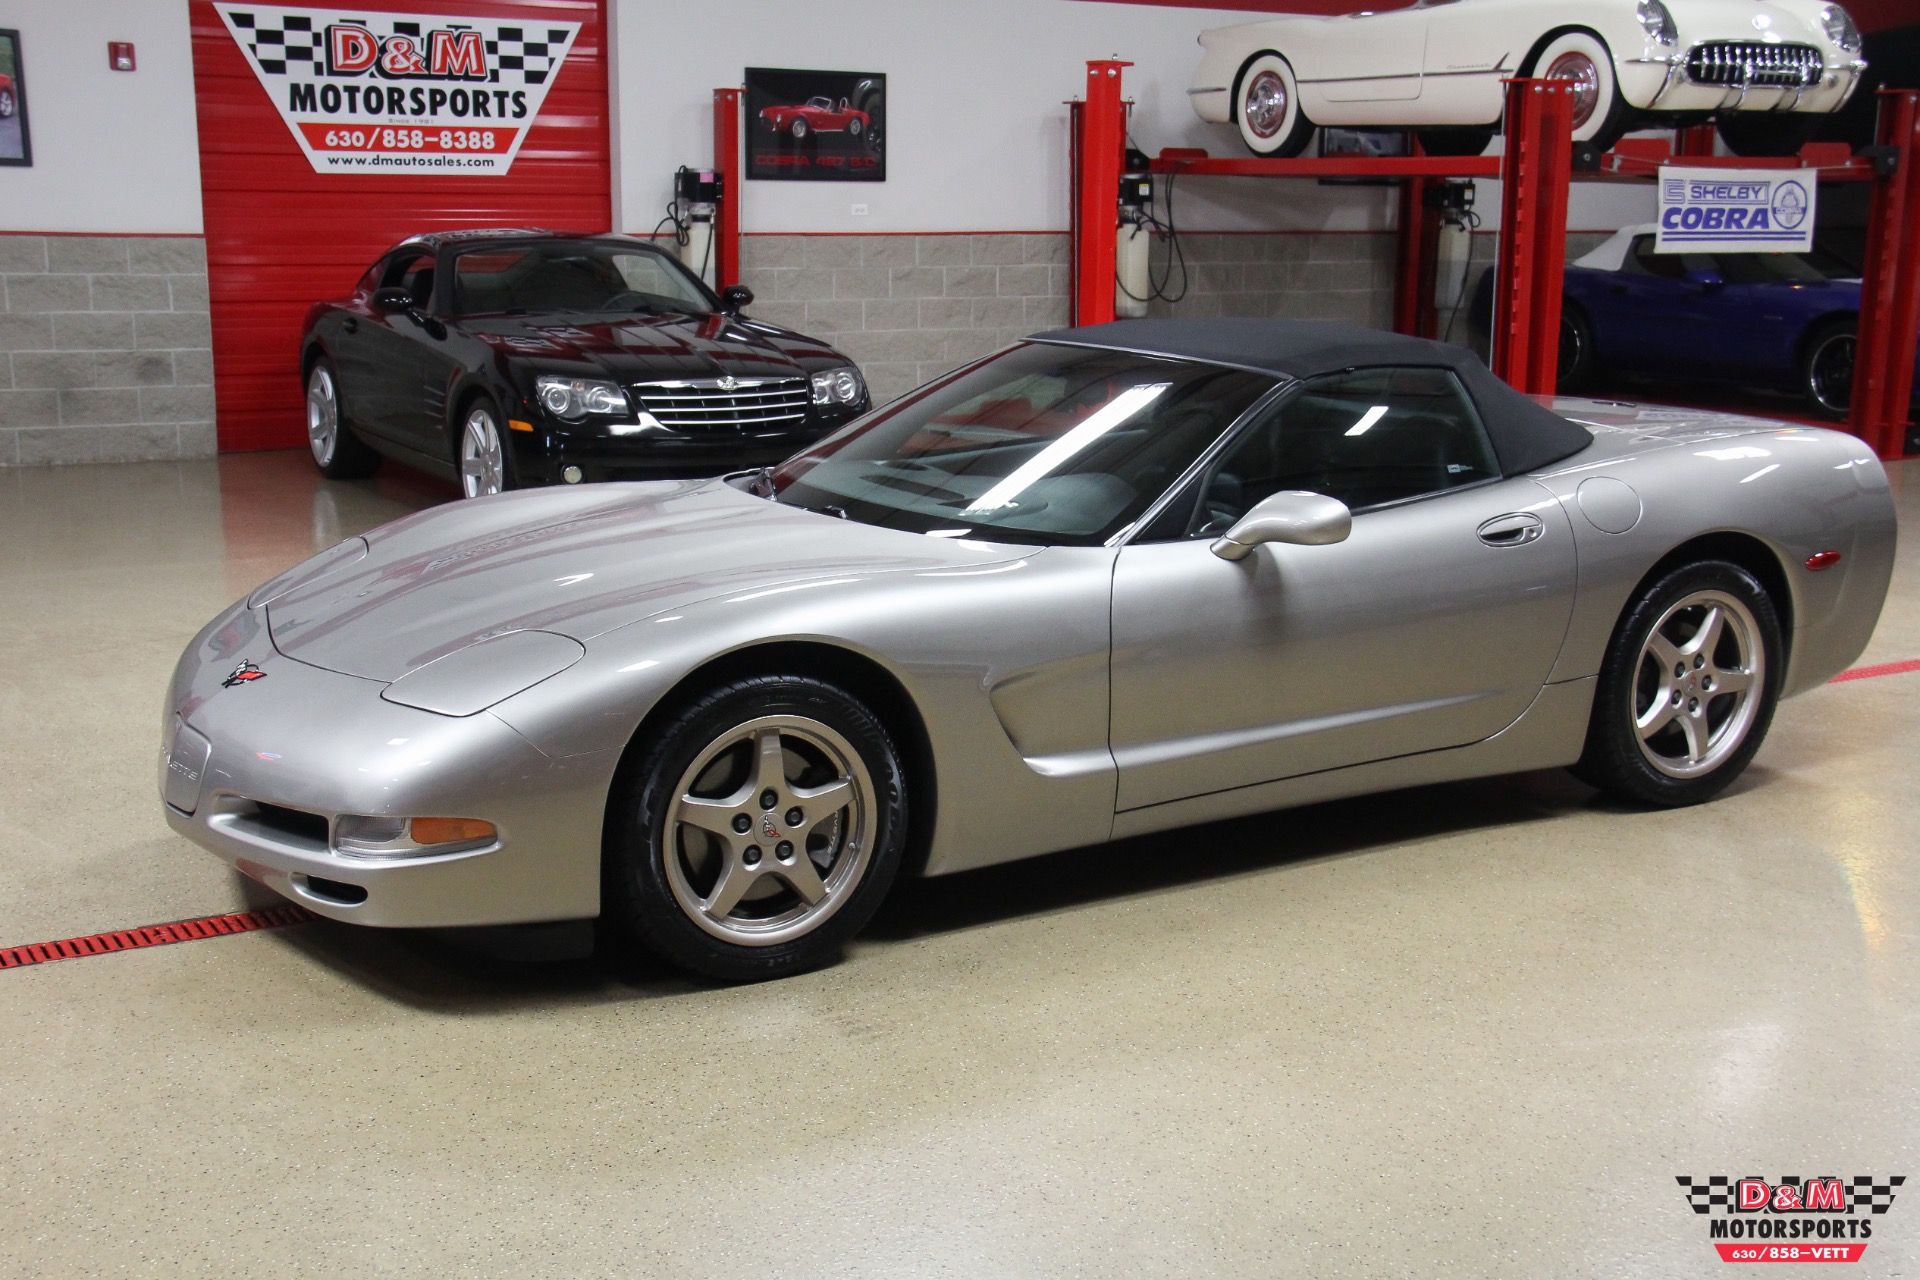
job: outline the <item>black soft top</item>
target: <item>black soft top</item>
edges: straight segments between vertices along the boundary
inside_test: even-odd
[[[1510,476],[1537,470],[1579,452],[1592,442],[1591,433],[1500,381],[1472,352],[1457,346],[1345,324],[1313,321],[1243,318],[1183,320],[1132,320],[1035,334],[1034,341],[1098,347],[1235,366],[1292,380],[1371,366],[1440,366],[1454,371],[1476,403],[1504,473]]]

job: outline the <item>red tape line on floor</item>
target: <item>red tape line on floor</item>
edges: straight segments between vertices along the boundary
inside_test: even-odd
[[[261,910],[192,919],[56,941],[0,949],[0,970],[105,954],[296,925],[317,918],[299,906],[289,904]]]
[[[1836,683],[1860,679],[1908,673],[1920,671],[1920,660],[1908,660],[1899,662],[1850,669],[1833,678],[1829,683]]]

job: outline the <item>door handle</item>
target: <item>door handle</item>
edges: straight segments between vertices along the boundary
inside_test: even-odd
[[[349,316],[343,321],[342,328],[348,334],[353,334],[357,332],[358,328],[358,320]]]
[[[1484,544],[1493,547],[1513,547],[1527,544],[1540,538],[1544,532],[1544,524],[1538,516],[1525,512],[1517,512],[1496,517],[1478,526],[1477,535]]]

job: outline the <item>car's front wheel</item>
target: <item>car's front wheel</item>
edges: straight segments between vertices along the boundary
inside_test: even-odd
[[[489,397],[481,396],[468,405],[458,444],[457,464],[463,496],[470,498],[493,495],[511,487],[512,465],[502,431],[502,416]]]
[[[799,972],[829,962],[878,907],[900,867],[907,829],[907,793],[900,755],[882,721],[856,697],[828,682],[801,676],[767,676],[731,681],[693,702],[661,729],[615,792],[609,816],[602,911],[613,928],[680,967],[723,981],[752,981]]]
[[[1644,590],[1627,608],[1612,638],[1599,675],[1585,751],[1574,771],[1586,781],[1630,803],[1675,808],[1712,799],[1742,772],[1764,740],[1776,703],[1785,658],[1778,612],[1764,587],[1749,571],[1728,561],[1706,560],[1678,567]]]
[[[796,117],[790,123],[789,130],[791,137],[796,141],[804,140],[809,131],[808,122],[802,117]]]
[[[1297,155],[1306,147],[1315,127],[1302,110],[1295,73],[1287,60],[1276,53],[1265,52],[1249,60],[1236,81],[1234,97],[1236,123],[1244,143],[1256,156],[1289,157]]]
[[[1567,31],[1552,39],[1535,56],[1525,74],[1566,81],[1574,87],[1572,141],[1590,143],[1603,151],[1611,148],[1627,128],[1629,111],[1617,88],[1614,61],[1606,45],[1598,37],[1583,31]]]
[[[329,360],[323,357],[315,361],[308,375],[306,395],[306,416],[310,452],[320,472],[329,479],[357,479],[372,475],[380,466],[381,456],[356,436],[346,419],[335,372]]]

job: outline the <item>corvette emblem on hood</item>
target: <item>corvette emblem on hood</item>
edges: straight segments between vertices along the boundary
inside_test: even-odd
[[[265,678],[266,674],[250,661],[242,661],[222,683],[222,688],[229,688]]]

